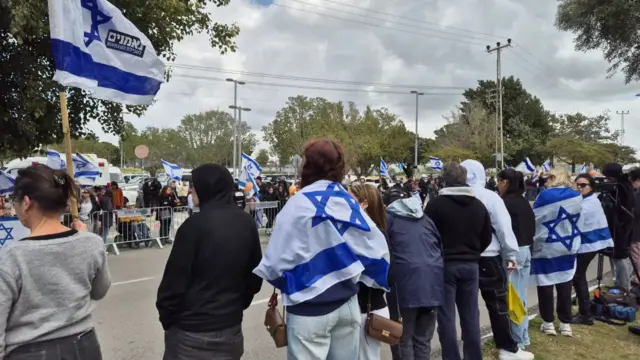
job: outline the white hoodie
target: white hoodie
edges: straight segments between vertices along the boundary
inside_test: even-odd
[[[489,212],[493,229],[492,241],[488,248],[481,254],[484,257],[491,257],[501,255],[504,260],[515,261],[519,250],[519,247],[513,230],[510,216],[502,198],[496,193],[485,188],[486,182],[485,170],[482,164],[475,160],[466,160],[460,164],[467,170],[467,184],[474,189],[476,196],[485,206]]]

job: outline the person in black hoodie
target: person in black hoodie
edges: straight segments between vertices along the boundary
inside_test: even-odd
[[[526,311],[527,289],[529,285],[529,280],[531,265],[531,253],[530,248],[533,243],[533,238],[535,234],[535,215],[529,201],[522,195],[525,191],[525,186],[524,177],[522,173],[511,168],[499,172],[497,176],[497,186],[499,193],[503,200],[511,218],[512,229],[518,242],[519,250],[518,254],[516,258],[517,268],[512,271],[509,277],[515,288],[519,296],[525,304]],[[519,325],[512,322],[512,334],[514,339],[520,348],[523,349],[530,344],[528,332],[528,317],[525,316],[523,322]]]
[[[200,211],[187,219],[179,228],[159,287],[156,305],[160,321],[165,332],[165,347],[164,360],[226,359],[239,360],[244,352],[242,328],[243,311],[248,308],[254,297],[261,289],[262,279],[251,272],[260,264],[262,254],[258,232],[254,219],[236,205],[233,199],[234,189],[233,178],[225,167],[215,164],[204,164],[192,171],[194,205],[199,207]]]
[[[462,359],[459,352],[456,325],[456,306],[459,314],[463,341],[464,360],[482,360],[480,327],[478,313],[479,266],[478,262],[483,251],[492,243],[492,229],[490,216],[483,203],[475,197],[474,190],[467,185],[467,170],[458,163],[448,163],[443,166],[442,176],[445,186],[436,198],[427,202],[425,212],[432,219],[439,233],[444,252],[445,268],[445,282],[444,301],[438,312],[438,334],[442,349],[443,359]]]

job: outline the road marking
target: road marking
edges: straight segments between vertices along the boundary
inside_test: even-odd
[[[155,278],[156,277],[144,277],[146,278],[142,278],[125,281],[118,282],[112,283],[113,286],[134,283],[151,280]]]

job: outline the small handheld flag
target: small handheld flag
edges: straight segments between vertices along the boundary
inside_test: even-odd
[[[431,168],[432,170],[441,171],[442,171],[442,163],[439,157],[436,157],[430,156],[430,160]]]
[[[177,181],[181,181],[182,179],[182,168],[178,165],[171,163],[161,159],[161,162],[165,170],[165,174],[170,178],[173,180]]]

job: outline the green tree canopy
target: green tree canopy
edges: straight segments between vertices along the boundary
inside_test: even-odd
[[[58,94],[64,88],[51,79],[55,70],[51,52],[47,1],[35,0],[24,0],[18,1],[0,0],[0,130],[0,153],[11,151],[25,156],[41,145],[62,142],[60,109]],[[227,25],[215,22],[207,5],[226,6],[231,0],[203,0],[193,1],[155,0],[152,4],[141,0],[110,0],[112,4],[121,10],[150,40],[159,55],[169,61],[175,60],[174,43],[191,34],[208,33],[210,45],[223,53],[236,50],[234,39],[240,31],[236,25]],[[122,119],[123,105],[92,98],[87,92],[72,87],[68,92],[68,107],[71,133],[75,139],[86,134],[89,120],[97,120],[106,132],[120,135],[124,123]],[[125,110],[140,116],[147,108],[142,106],[127,106]],[[166,72],[168,81],[171,72]]]
[[[611,118],[608,112],[599,115],[590,117],[581,113],[569,114],[565,114],[553,117],[551,123],[554,129],[554,136],[559,137],[573,137],[588,142],[594,143],[611,142],[615,142],[618,137],[618,131],[611,132],[609,125]]]
[[[556,25],[560,30],[570,32],[575,35],[574,42],[576,50],[585,52],[593,50],[602,50],[605,59],[611,64],[608,70],[609,76],[621,70],[624,75],[626,84],[640,80],[640,7],[639,1],[604,0],[560,0],[556,16]]]
[[[258,164],[262,167],[268,166],[270,163],[270,158],[267,150],[263,149],[261,149],[254,157],[254,158]]]

